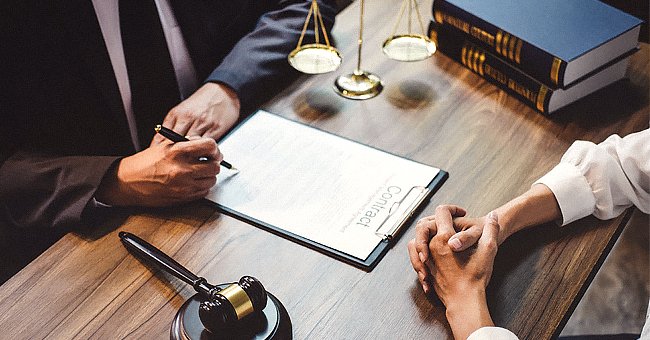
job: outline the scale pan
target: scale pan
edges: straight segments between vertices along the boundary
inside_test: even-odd
[[[402,35],[395,35],[387,39],[384,43],[382,48],[384,53],[390,58],[399,61],[416,61],[423,60],[434,54],[436,50],[436,46],[430,39],[425,36],[417,34],[406,34]]]
[[[321,44],[308,44],[295,49],[288,55],[288,61],[292,67],[301,72],[309,74],[318,74],[330,72],[336,70],[340,65],[342,61],[342,57],[337,49],[333,47]]]

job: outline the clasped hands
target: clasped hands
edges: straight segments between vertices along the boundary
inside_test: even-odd
[[[195,200],[206,196],[210,189],[216,182],[216,176],[220,171],[219,163],[223,158],[215,140],[219,138],[233,126],[239,117],[240,103],[236,93],[225,85],[214,83],[206,83],[188,98],[170,110],[163,121],[163,125],[183,135],[190,136],[190,142],[174,143],[157,134],[148,148],[133,155],[123,158],[103,180],[95,196],[97,200],[103,203],[116,206],[166,206]],[[207,155],[208,161],[198,159]]]
[[[480,218],[467,218],[465,209],[452,205],[443,205],[437,207],[434,215],[419,220],[416,226],[416,237],[408,243],[408,252],[411,263],[425,292],[429,292],[432,287],[446,307],[446,313],[456,339],[464,339],[480,327],[493,326],[485,298],[485,290],[490,279],[498,246],[507,236],[507,232],[499,226],[497,213],[493,212]]]

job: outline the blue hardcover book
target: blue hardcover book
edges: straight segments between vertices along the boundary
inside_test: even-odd
[[[429,27],[429,34],[431,38],[438,46],[438,51],[448,56],[488,81],[521,100],[526,104],[543,113],[549,114],[595,91],[623,78],[627,68],[629,57],[636,49],[629,51],[618,58],[594,71],[587,77],[564,89],[553,89],[526,74],[501,57],[491,53],[477,44],[466,35],[448,26],[436,24],[433,20]]]
[[[552,88],[564,88],[587,76],[593,71],[637,47],[641,20],[603,3],[597,0],[435,0],[432,8],[436,23],[451,27],[471,37],[479,46],[513,64],[527,74]]]

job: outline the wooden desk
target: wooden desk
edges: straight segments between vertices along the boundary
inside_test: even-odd
[[[407,259],[406,242],[413,237],[413,227],[408,229],[373,272],[368,273],[222,214],[207,205],[199,203],[173,209],[143,210],[116,216],[101,226],[88,226],[88,230],[109,231],[95,240],[70,233],[0,288],[0,338],[167,338],[171,321],[180,305],[194,293],[178,280],[152,273],[126,252],[117,237],[117,231],[129,230],[156,245],[189,268],[214,283],[235,281],[245,274],[256,276],[285,304],[291,316],[295,339],[438,339],[452,337],[441,306],[427,300]],[[554,166],[571,143],[578,138],[599,142],[614,132],[625,135],[648,127],[648,96],[649,46],[644,44],[629,68],[629,79],[597,93],[550,118],[540,115],[439,53],[423,63],[400,63],[384,58],[379,47],[391,28],[383,22],[399,9],[400,0],[367,3],[367,30],[363,68],[381,75],[387,87],[376,99],[359,102],[344,100],[331,91],[333,78],[354,68],[358,8],[356,3],[340,14],[334,35],[346,60],[340,70],[330,75],[304,77],[265,106],[270,111],[393,153],[448,170],[451,177],[434,196],[422,215],[431,214],[438,204],[450,202],[466,207],[472,215],[481,215],[527,189],[531,183]],[[607,222],[587,218],[561,229],[549,224],[511,237],[500,250],[488,295],[495,324],[511,329],[523,339],[544,339],[558,334],[629,217],[629,213]],[[424,14],[429,13],[431,0],[420,4]]]

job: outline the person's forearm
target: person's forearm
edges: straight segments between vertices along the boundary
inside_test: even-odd
[[[475,331],[483,327],[487,327],[494,326],[487,305],[485,291],[484,289],[468,289],[459,297],[451,299],[448,303],[446,311],[446,315],[452,330],[455,339],[460,339],[465,340]]]
[[[292,69],[286,59],[288,54],[296,47],[296,43],[300,38],[304,22],[311,6],[311,2],[296,0],[288,1],[278,1],[257,19],[257,25],[253,31],[238,41],[229,53],[207,78],[206,81],[228,84],[238,95],[245,112],[254,108],[275,93],[283,89],[289,82],[297,77],[299,73]],[[336,2],[332,0],[325,0],[318,3],[318,9],[328,32],[333,25],[336,13]],[[309,29],[304,41],[314,41],[314,31]],[[266,1],[272,3],[277,1]]]
[[[500,207],[496,209],[499,219],[499,224],[501,229],[500,236],[500,242],[516,232],[529,227],[560,219],[562,217],[560,209],[553,193],[549,188],[541,184],[536,184],[525,193],[517,197]]]
[[[11,158],[4,162],[0,168],[0,206],[8,215],[12,223],[25,230],[34,227],[51,227],[55,229],[66,230],[80,225],[95,192],[107,170],[113,165],[117,158],[112,156],[53,156],[22,151],[14,154]]]

